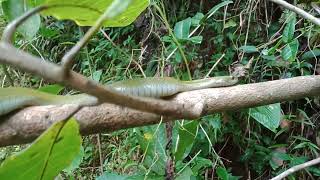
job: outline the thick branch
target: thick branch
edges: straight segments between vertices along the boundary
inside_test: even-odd
[[[181,93],[171,99],[167,100],[167,104],[181,104],[194,110],[200,112],[199,117],[208,114],[225,111],[233,111],[245,108],[274,103],[289,100],[299,99],[304,97],[320,95],[320,76],[306,76],[261,83],[233,86],[233,87],[206,89]],[[0,146],[25,143],[31,141],[38,136],[55,121],[63,119],[73,111],[75,107],[70,105],[60,106],[41,106],[27,108],[16,113],[2,118],[0,128]],[[103,105],[92,107],[86,107],[79,111],[75,116],[81,126],[81,130],[84,135],[102,132],[108,132],[127,128],[154,124],[159,122],[160,116],[154,114],[141,112],[134,110],[110,104],[101,104]],[[190,114],[184,114],[183,118],[191,119]],[[166,123],[174,118],[164,118]]]

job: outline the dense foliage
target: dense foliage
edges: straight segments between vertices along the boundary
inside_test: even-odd
[[[317,68],[320,52],[320,28],[293,13],[267,1],[246,1],[224,2],[207,0],[195,1],[186,0],[174,1],[158,1],[153,2],[130,26],[118,28],[105,28],[97,34],[77,56],[78,62],[74,70],[80,72],[96,81],[103,83],[138,77],[169,76],[185,80],[230,74],[238,66],[245,66],[252,63],[241,83],[253,83],[320,73]],[[164,124],[118,131],[110,134],[102,134],[84,137],[80,152],[70,166],[61,172],[59,176],[72,179],[91,179],[100,175],[99,179],[115,178],[162,179],[165,174],[166,163],[170,156],[174,157],[176,179],[210,179],[216,177],[223,179],[257,178],[266,179],[274,176],[288,168],[319,156],[320,139],[319,112],[320,106],[318,98],[306,98],[299,101],[286,102],[260,107],[209,115],[193,121],[175,121],[172,125],[171,147],[166,135],[170,129]],[[58,63],[65,52],[81,38],[88,28],[78,26],[70,20],[59,21],[52,17],[41,17],[40,29],[33,38],[27,37],[22,33],[16,35],[15,45],[31,53],[53,62]],[[38,78],[10,68],[16,85],[38,88],[49,84]],[[290,176],[291,179],[317,179],[320,175],[320,169],[315,166]],[[18,146],[0,149],[0,157],[3,161],[7,156],[22,149]],[[298,4],[307,9],[311,7],[308,3]],[[8,85],[5,76],[1,74],[4,86]],[[197,29],[193,35],[189,36],[196,27]],[[3,25],[0,16],[0,30]]]

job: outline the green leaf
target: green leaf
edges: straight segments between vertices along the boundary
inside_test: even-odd
[[[291,16],[290,20],[287,23],[285,27],[282,35],[282,39],[284,43],[287,43],[293,40],[295,29],[296,20],[296,16],[294,12]]]
[[[140,146],[146,155],[143,162],[146,167],[150,167],[151,170],[158,175],[164,175],[165,173],[165,166],[167,157],[165,151],[166,147],[165,147],[167,142],[165,134],[165,130],[164,123],[160,125],[148,126],[139,128],[137,132],[137,139]],[[155,158],[155,153],[157,156],[157,158]]]
[[[33,144],[26,149],[12,156],[7,158],[3,163],[0,168],[0,175],[1,179],[13,179],[17,180],[34,179],[54,179],[54,177],[58,175],[59,172],[70,164],[74,158],[79,152],[81,144],[82,139],[79,133],[79,125],[75,119],[69,119],[71,120],[66,120],[55,123],[38,138],[37,138]]]
[[[27,1],[19,0],[9,0],[2,2],[2,7],[4,14],[8,20],[9,21],[11,21],[19,17],[29,10],[30,10],[31,7],[25,2]],[[18,32],[22,34],[24,38],[30,40],[35,36],[39,29],[41,24],[40,17],[39,15],[33,15],[33,16],[29,18],[18,28]]]
[[[46,92],[48,93],[57,95],[58,94],[64,89],[64,87],[58,84],[53,84],[55,85],[47,85],[42,87],[38,89],[39,91]]]
[[[286,45],[286,47],[281,51],[281,55],[284,60],[288,60],[292,62],[295,60],[298,50],[299,44],[298,40],[294,39],[296,40],[294,40]]]
[[[251,46],[247,45],[246,46],[242,46],[238,49],[244,52],[245,53],[251,53],[258,52],[258,50],[255,46]]]
[[[316,48],[316,49],[308,51],[309,52],[306,52],[302,55],[302,59],[305,60],[314,58],[318,56],[320,56],[320,49]]]
[[[178,175],[175,179],[176,180],[188,180],[192,179],[193,175],[193,173],[190,167],[188,165],[182,172],[182,173]]]
[[[267,105],[254,108],[250,108],[249,113],[249,115],[264,126],[270,130],[274,132],[276,132],[276,128],[278,128],[280,124],[281,112],[280,102],[275,104]]]
[[[222,167],[218,167],[216,170],[216,172],[219,178],[223,180],[237,180],[241,178],[237,176],[234,176],[230,173],[224,168]]]
[[[201,44],[201,43],[203,39],[203,37],[201,36],[194,36],[192,37],[185,40],[187,40],[192,42],[196,44]]]
[[[219,178],[221,178],[223,180],[230,180],[228,179],[229,175],[226,169],[221,167],[218,167],[216,170],[216,172]]]
[[[98,0],[94,1],[90,0],[81,0],[83,1],[75,0],[48,0],[44,1],[28,0],[33,2],[36,5],[53,5],[55,4],[64,5],[66,6],[61,6],[49,9],[41,13],[45,15],[50,15],[55,17],[58,19],[69,19],[75,21],[78,25],[83,26],[93,26],[98,18],[105,12],[108,7],[112,4],[113,0]],[[112,18],[107,20],[104,24],[104,26],[109,27],[121,27],[126,26],[132,23],[140,14],[143,11],[147,8],[149,4],[149,0],[132,0],[131,4],[129,5],[127,9],[118,15]]]
[[[196,26],[199,25],[201,20],[204,16],[203,14],[198,12],[196,15],[191,18],[191,22],[192,26]]]
[[[175,154],[175,158],[177,161],[182,160],[183,156],[188,154],[188,151],[193,143],[198,131],[198,126],[199,122],[197,121],[192,121],[184,124],[180,127],[179,128],[178,132],[179,136],[177,143],[178,143],[177,148]]]
[[[230,27],[236,27],[238,24],[232,19],[228,21],[227,21],[224,26],[225,30],[226,29]]]
[[[92,77],[94,81],[99,82],[101,78],[102,72],[102,70],[98,70],[98,71],[93,72]]]
[[[71,175],[73,171],[80,167],[80,165],[82,162],[85,154],[83,146],[80,146],[80,150],[79,152],[68,167],[63,170],[65,172],[70,175]]]
[[[174,29],[174,33],[176,37],[176,38],[181,39],[187,39],[189,35],[191,26],[191,19],[190,17],[188,18],[183,20],[176,23]]]
[[[195,175],[200,175],[202,171],[201,170],[201,169],[211,167],[213,163],[210,159],[206,159],[198,156],[198,158],[197,156],[194,160],[194,164],[196,164],[192,167],[192,171],[195,173],[198,173]]]
[[[209,18],[222,7],[227,5],[231,3],[233,3],[233,1],[224,1],[218,4],[212,8],[210,10],[206,15],[202,18],[200,23],[203,23],[204,22]]]

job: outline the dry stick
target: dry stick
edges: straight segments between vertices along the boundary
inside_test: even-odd
[[[173,104],[181,104],[187,107],[197,108],[199,112],[202,112],[201,116],[218,112],[232,111],[236,111],[240,109],[257,106],[298,99],[320,95],[320,76],[304,76],[294,78],[271,81],[260,83],[241,85],[223,88],[215,88],[192,91],[181,93],[171,99],[167,99],[168,103]],[[0,118],[0,134],[0,146],[25,143],[31,141],[37,137],[53,123],[65,117],[65,114],[69,114],[71,105],[65,105],[63,106],[40,106],[30,107],[4,117]],[[160,115],[152,114],[121,107],[111,104],[103,104],[99,106],[83,107],[74,117],[79,121],[82,135],[110,132],[122,129],[160,123]],[[164,117],[163,122],[173,121],[175,118]],[[191,119],[187,114],[183,114],[185,119]]]
[[[288,9],[298,14],[305,19],[307,19],[314,23],[315,24],[319,26],[320,26],[320,18],[317,18],[305,11],[291,4],[290,4],[283,0],[269,0],[271,1],[278,4],[283,6]]]
[[[3,33],[3,39],[6,41],[0,43],[0,61],[1,63],[13,66],[30,73],[41,76],[45,79],[68,86],[80,91],[97,97],[101,103],[106,102],[129,107],[143,111],[145,111],[163,115],[172,116],[178,118],[188,115],[191,117],[197,117],[201,112],[194,110],[196,108],[181,106],[183,105],[169,103],[163,100],[130,96],[118,93],[112,89],[101,85],[77,73],[70,71],[68,77],[61,73],[63,69],[55,64],[40,59],[22,51],[17,49],[11,45],[11,39],[16,29],[21,23],[34,14],[49,7],[45,6],[41,6],[30,11],[21,17],[10,23]],[[91,102],[86,105],[92,105],[97,102]]]
[[[320,163],[320,157],[312,160],[299,165],[294,166],[285,171],[277,176],[271,179],[272,180],[279,180],[283,179],[291,174],[293,174],[293,173],[306,168]]]

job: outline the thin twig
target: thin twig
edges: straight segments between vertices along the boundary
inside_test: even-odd
[[[223,58],[225,55],[226,54],[222,54],[221,56],[217,61],[212,67],[206,75],[205,78],[208,78],[209,77],[211,73],[218,64]]]
[[[319,26],[320,26],[320,18],[317,18],[305,11],[291,4],[290,4],[283,0],[269,0],[271,1],[278,4],[283,6],[288,9],[298,14],[305,19],[309,20],[313,23]]]
[[[280,180],[288,176],[293,173],[306,168],[320,163],[320,157],[312,160],[299,165],[294,166],[285,171],[277,176],[271,179],[272,180]]]

